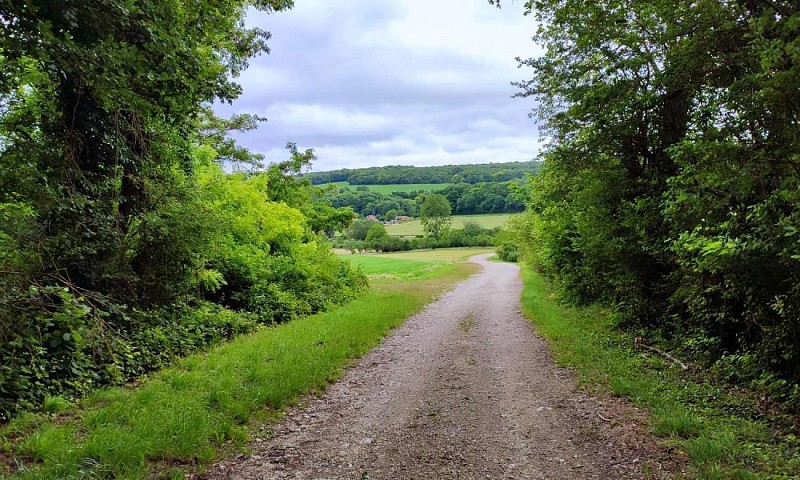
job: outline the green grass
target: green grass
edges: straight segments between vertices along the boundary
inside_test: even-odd
[[[71,403],[62,397],[58,396],[54,396],[52,397],[46,397],[43,402],[42,409],[47,412],[52,413],[63,413],[69,411],[73,405]]]
[[[412,281],[427,278],[431,275],[435,275],[437,270],[448,264],[455,262],[462,262],[472,256],[492,251],[492,248],[458,248],[427,250],[420,250],[383,254],[342,254],[341,257],[362,270],[374,284],[399,280]]]
[[[456,261],[476,250],[442,251],[440,260],[406,258],[392,261],[361,260],[366,270],[377,273],[383,269],[403,275],[374,285],[368,293],[348,304],[330,312],[304,318],[238,338],[222,346],[185,358],[134,387],[101,390],[71,409],[67,403],[55,396],[47,402],[51,414],[23,415],[0,430],[0,475],[14,475],[20,478],[139,478],[156,475],[183,479],[183,471],[200,469],[217,459],[243,449],[253,437],[269,435],[269,426],[279,418],[282,409],[296,402],[309,392],[321,392],[327,383],[337,378],[346,364],[374,347],[384,335],[456,282],[475,271],[475,266]],[[409,262],[421,261],[431,268],[411,271]],[[22,465],[23,469],[13,472],[12,465]]]
[[[409,260],[447,262],[461,262],[466,260],[475,255],[494,251],[494,249],[489,247],[469,247],[465,248],[452,248],[429,250],[419,250],[381,254],[380,257]]]
[[[391,258],[383,255],[365,255],[346,255],[342,257],[347,260],[352,264],[361,268],[364,273],[371,277],[390,276],[395,278],[402,277],[416,276],[419,272],[438,268],[442,264],[436,261],[429,261]]]
[[[538,332],[550,342],[556,361],[575,370],[582,385],[590,389],[626,398],[651,412],[653,432],[687,456],[689,478],[709,479],[796,478],[800,477],[800,460],[798,439],[790,426],[779,427],[759,411],[756,398],[741,391],[732,391],[703,378],[700,373],[686,374],[672,364],[633,348],[633,339],[615,329],[609,315],[599,307],[571,308],[563,305],[542,277],[531,269],[523,267],[524,288],[522,302],[524,311],[537,327]]]
[[[438,184],[399,184],[377,185],[364,185],[371,191],[383,194],[388,195],[394,192],[402,192],[407,193],[415,191],[426,191],[428,192],[443,189],[452,184],[449,183]],[[353,190],[362,185],[351,185],[347,182],[332,182],[338,188],[348,187]]]
[[[473,222],[485,228],[493,228],[505,225],[512,214],[482,214],[480,215],[456,215],[452,217],[452,228],[460,229],[468,222]],[[423,235],[424,231],[421,222],[417,219],[393,225],[387,225],[386,228],[389,235],[398,236],[410,236]]]

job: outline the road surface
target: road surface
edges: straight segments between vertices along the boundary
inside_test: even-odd
[[[471,259],[483,269],[425,308],[345,372],[341,380],[329,387],[323,396],[309,398],[305,407],[290,411],[269,439],[253,444],[254,455],[244,460],[219,463],[209,474],[210,479],[437,479],[442,478],[465,479],[603,479],[657,477],[668,475],[662,464],[669,461],[657,441],[648,436],[643,413],[617,399],[597,400],[577,388],[573,375],[553,363],[547,344],[536,335],[530,322],[521,315],[519,301],[522,286],[517,265],[486,261],[487,254]]]

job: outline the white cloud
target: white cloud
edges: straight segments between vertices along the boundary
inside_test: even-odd
[[[530,39],[536,30],[533,22],[521,20],[521,5],[509,4],[502,10],[491,7],[486,1],[476,0],[438,0],[434,2],[427,0],[407,0],[401,3],[405,6],[402,17],[391,21],[388,25],[386,38],[388,42],[396,42],[406,46],[435,54],[452,54],[474,59],[490,64],[513,66],[514,58],[522,52],[517,51],[519,39]]]
[[[268,15],[254,11],[248,21],[272,32],[271,54],[252,60],[250,69],[239,78],[245,93],[232,107],[222,105],[217,109],[224,114],[241,111],[267,116],[269,121],[257,131],[240,136],[242,143],[274,160],[285,158],[284,142],[295,141],[301,148],[314,147],[319,158],[315,170],[391,164],[438,165],[453,163],[529,160],[538,152],[537,130],[526,115],[533,106],[530,101],[509,98],[517,91],[509,82],[524,79],[528,72],[517,69],[515,56],[528,57],[538,51],[530,39],[536,27],[531,18],[522,16],[522,2],[509,2],[499,11],[483,0],[405,0],[401,2],[300,0],[293,11]]]
[[[267,117],[274,119],[275,123],[288,127],[300,129],[306,129],[309,133],[328,134],[377,134],[388,129],[392,123],[390,119],[379,114],[360,111],[347,110],[333,106],[314,104],[277,104],[265,110]]]

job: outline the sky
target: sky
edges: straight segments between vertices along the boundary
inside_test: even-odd
[[[528,78],[531,72],[519,68],[515,57],[530,58],[540,51],[531,40],[536,28],[533,18],[523,16],[523,1],[505,1],[500,11],[484,0],[297,0],[293,10],[278,13],[250,12],[247,24],[271,31],[270,54],[251,59],[250,66],[237,80],[243,86],[243,94],[232,106],[216,105],[218,114],[247,113],[268,117],[258,130],[238,135],[239,142],[253,151],[265,154],[268,162],[287,159],[286,142],[295,142],[300,149],[313,148],[317,156],[313,171],[388,165],[414,165],[419,166],[532,160],[541,147],[534,121],[527,116],[534,106],[532,99],[510,98],[519,90],[510,83]]]

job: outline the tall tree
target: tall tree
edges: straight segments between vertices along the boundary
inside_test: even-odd
[[[428,235],[437,240],[449,229],[451,222],[451,216],[452,208],[447,198],[439,194],[428,194],[420,207],[420,219],[423,225],[424,230]]]
[[[168,300],[169,292],[148,292],[153,285],[146,281],[152,257],[175,263],[159,272],[180,271],[185,258],[141,250],[159,248],[148,218],[169,198],[181,195],[175,172],[192,172],[192,148],[199,140],[198,124],[207,103],[216,99],[229,102],[238,96],[241,88],[233,80],[246,66],[249,58],[266,50],[267,31],[243,27],[246,7],[270,11],[291,7],[291,0],[222,1],[146,0],[67,0],[52,2],[0,1],[0,20],[4,26],[0,40],[0,93],[2,99],[0,139],[0,202],[21,202],[31,207],[33,216],[27,239],[40,258],[32,264],[50,274],[69,279],[81,287],[104,292],[125,300]]]
[[[259,119],[250,115],[218,120],[207,109],[211,101],[233,101],[241,90],[234,80],[252,56],[266,51],[267,32],[243,25],[248,8],[270,11],[291,7],[291,0],[96,0],[0,1],[0,310],[0,422],[13,412],[39,404],[46,395],[80,396],[98,385],[121,383],[167,363],[174,357],[249,329],[255,321],[278,322],[326,308],[355,294],[364,283],[311,234],[348,221],[349,212],[305,209],[313,218],[311,229],[303,212],[309,197],[305,183],[291,176],[313,159],[313,151],[301,152],[289,144],[291,158],[261,174],[225,174],[219,161],[256,163],[261,159],[236,146],[226,135],[229,129],[251,129]]]
[[[525,3],[541,26],[535,40],[546,48],[542,56],[521,61],[534,71],[531,80],[519,82],[520,96],[532,96],[540,103],[536,112],[550,141],[542,171],[533,182],[525,240],[529,258],[558,279],[569,293],[581,301],[604,300],[615,304],[624,318],[659,329],[670,338],[694,337],[699,353],[714,359],[731,352],[756,352],[761,364],[800,380],[800,306],[796,290],[800,280],[800,246],[796,236],[800,198],[800,60],[800,14],[796,1],[734,2],[602,1],[542,0]]]

